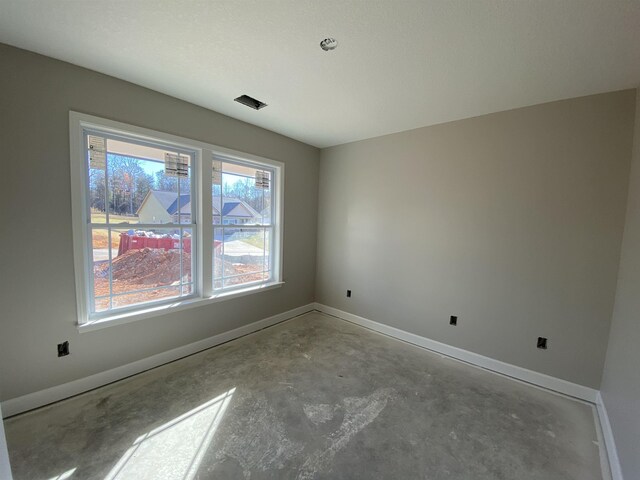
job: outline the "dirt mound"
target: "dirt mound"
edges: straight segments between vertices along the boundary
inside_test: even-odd
[[[133,281],[141,285],[169,285],[180,280],[180,253],[176,250],[168,250],[144,248],[139,250],[130,250],[114,259],[112,263],[112,279]],[[191,254],[183,253],[182,275],[186,279],[191,277]]]
[[[144,302],[179,296],[192,290],[176,287],[165,288],[174,284],[180,279],[180,254],[178,250],[170,250],[145,248],[131,250],[113,259],[111,273],[108,261],[94,262],[94,295],[96,299],[96,310],[101,311],[109,308],[110,302],[109,298],[99,298],[115,294],[127,294],[114,297],[113,303],[114,307],[138,304]],[[223,267],[226,278],[224,287],[266,279],[267,275],[256,271],[259,265],[225,262],[216,262],[215,277],[221,276]],[[191,255],[183,252],[183,279],[186,284],[191,282]],[[221,280],[215,280],[215,288],[223,287]],[[109,277],[110,272],[114,281],[110,284]],[[155,290],[154,287],[166,287]]]

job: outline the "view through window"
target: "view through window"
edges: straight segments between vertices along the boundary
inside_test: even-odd
[[[266,166],[228,160],[214,156],[212,176],[212,208],[214,239],[213,269],[214,289],[219,290],[267,281],[272,278],[273,200],[274,171]]]
[[[282,257],[282,202],[284,165],[276,161],[180,137],[78,113],[70,112],[73,225],[78,322],[82,324],[114,320],[129,321],[123,317],[147,316],[166,307],[185,308],[201,302],[214,302],[259,288],[279,286],[281,279]]]
[[[99,313],[154,301],[191,295],[194,291],[192,274],[195,262],[194,235],[195,228],[193,203],[191,199],[194,178],[193,169],[194,153],[175,150],[160,146],[111,137],[102,133],[85,131],[85,143],[87,150],[89,219],[92,266],[91,313]]]

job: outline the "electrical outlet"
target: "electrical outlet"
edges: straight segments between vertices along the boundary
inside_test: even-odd
[[[456,316],[450,316],[450,325],[456,326],[457,324],[458,317]]]
[[[347,290],[346,295],[349,299],[351,296],[351,290]]]
[[[57,345],[58,357],[66,356],[69,355],[69,343],[70,342],[66,341]]]
[[[540,349],[547,349],[547,338],[543,337],[538,337],[537,342],[537,348]]]

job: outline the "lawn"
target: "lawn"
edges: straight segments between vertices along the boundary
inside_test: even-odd
[[[265,238],[263,233],[259,233],[257,234],[249,237],[238,239],[241,240],[241,241],[261,249],[265,248]],[[267,240],[267,248],[269,247],[268,242],[268,237]]]
[[[111,224],[116,223],[126,223],[135,224],[139,223],[138,217],[134,216],[129,216],[110,214],[109,217]],[[102,224],[106,223],[106,214],[103,212],[99,212],[91,211],[91,219],[92,223],[100,223]]]
[[[93,248],[103,249],[108,247],[108,234],[107,230],[93,230],[92,235],[92,240]],[[118,224],[122,223],[135,224],[139,223],[138,218],[139,217],[110,214],[109,216],[110,224]],[[102,224],[106,224],[106,213],[92,210],[91,215],[91,219],[92,223]],[[115,231],[112,231],[112,249],[118,249],[119,245],[119,232]]]
[[[108,248],[108,230],[92,230],[92,245],[94,249],[104,249]],[[112,231],[112,249],[119,249],[119,232]]]

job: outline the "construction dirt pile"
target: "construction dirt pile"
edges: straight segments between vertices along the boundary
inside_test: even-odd
[[[130,250],[114,259],[112,263],[112,278],[116,280],[133,281],[140,285],[169,285],[180,280],[180,253],[176,250],[168,250],[144,248],[140,250]],[[182,277],[190,277],[191,269],[191,254],[182,252]]]
[[[109,284],[109,261],[103,261],[94,263],[94,293],[97,311],[101,311],[109,307],[109,298],[99,298],[114,294],[127,294],[120,297],[114,297],[114,305],[128,305],[180,295],[181,287],[169,287],[180,283],[180,254],[178,250],[169,250],[145,248],[141,249],[130,250],[112,260],[112,285]],[[216,277],[220,275],[224,266],[225,277],[232,276],[226,281],[224,286],[228,286],[261,280],[269,275],[258,271],[262,265],[242,264],[225,261],[216,263],[215,273]],[[191,283],[191,257],[190,253],[182,252],[182,273],[183,283]],[[223,285],[216,279],[216,289]],[[153,287],[164,287],[155,291]]]

